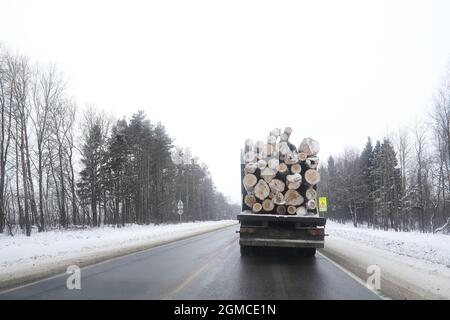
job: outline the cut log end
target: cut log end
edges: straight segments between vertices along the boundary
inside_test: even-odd
[[[290,215],[295,215],[297,210],[298,209],[294,206],[288,206],[287,209],[287,213]]]
[[[296,214],[302,216],[306,215],[307,214],[307,210],[305,206],[301,206],[297,208]]]
[[[278,206],[277,206],[276,210],[277,214],[281,215],[285,215],[286,213],[286,207],[284,205],[280,205]]]
[[[262,207],[261,203],[257,203],[259,202],[255,203],[254,204],[252,208],[252,211],[255,213],[257,213],[261,212],[262,208]]]
[[[274,204],[272,200],[270,199],[266,199],[265,201],[264,199],[262,206],[264,211],[266,212],[270,212],[274,210]]]
[[[308,188],[305,192],[305,195],[306,199],[310,200],[312,199],[316,199],[317,195],[317,191],[313,188],[312,187]]]
[[[287,191],[286,191],[284,199],[285,200],[287,205],[298,206],[304,203],[304,199],[299,193],[297,190],[289,190]]]
[[[275,171],[267,167],[263,170],[262,171],[260,175],[262,179],[263,178],[267,183],[271,182],[271,180],[275,177],[276,173]]]
[[[249,207],[250,208],[254,207],[253,206],[256,202],[256,197],[253,195],[247,195],[244,197],[244,201],[245,205]]]
[[[254,188],[254,193],[257,199],[264,200],[269,196],[270,190],[269,186],[265,180],[262,179],[258,181]]]
[[[302,169],[300,164],[296,163],[297,164],[293,164],[291,167],[291,173],[294,174],[300,174]]]
[[[254,188],[257,183],[257,177],[253,174],[245,174],[243,180],[243,184],[246,191],[249,192],[253,191]]]
[[[312,200],[308,200],[306,203],[306,208],[309,210],[315,210],[317,206],[316,205],[316,200],[314,199],[310,199]]]
[[[318,171],[314,169],[309,169],[305,171],[304,178],[305,181],[308,185],[313,186],[319,183],[320,181],[320,175]]]

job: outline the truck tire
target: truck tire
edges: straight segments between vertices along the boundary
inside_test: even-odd
[[[314,257],[316,253],[316,248],[309,248],[304,250],[306,250],[306,252],[305,253],[307,257]]]
[[[249,256],[251,253],[251,247],[247,246],[245,246],[241,245],[240,248],[240,252],[241,256]]]

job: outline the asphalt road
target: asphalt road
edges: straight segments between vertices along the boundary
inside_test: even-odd
[[[240,257],[237,229],[238,225],[193,237],[87,267],[81,268],[81,290],[68,290],[66,286],[67,273],[1,293],[0,299],[378,299],[378,297],[321,255],[311,258],[295,256],[291,251],[276,252],[267,250],[252,256]]]

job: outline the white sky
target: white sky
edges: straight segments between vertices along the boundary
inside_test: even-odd
[[[385,134],[422,116],[431,105],[433,95],[450,60],[450,1],[401,1],[397,0],[383,1],[211,1],[45,1],[0,0],[0,42],[41,62],[54,62],[70,77],[70,92],[81,106],[91,104],[119,117],[143,109],[151,120],[163,122],[177,145],[191,146],[193,153],[209,166],[218,189],[235,201],[240,201],[239,151],[245,139],[264,140],[271,129],[290,125],[294,131],[291,139],[297,146],[305,135],[321,141],[321,156],[323,160],[330,154],[340,153],[345,146],[354,145],[362,147],[367,137],[382,138]]]

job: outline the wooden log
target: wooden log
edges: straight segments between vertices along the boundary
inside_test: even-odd
[[[277,128],[273,129],[270,133],[270,136],[273,136],[277,138],[281,135],[281,129]]]
[[[260,176],[268,183],[276,176],[276,172],[273,170],[267,167],[265,169],[261,171]]]
[[[262,204],[263,211],[268,212],[270,212],[274,210],[274,204],[272,200],[270,199],[265,199]]]
[[[284,205],[280,205],[276,207],[276,210],[277,214],[282,215],[286,214],[286,207]]]
[[[289,147],[287,143],[288,142],[283,141],[278,144],[278,146],[280,155],[286,156],[285,155],[291,152]]]
[[[267,166],[271,169],[276,171],[277,169],[278,164],[279,166],[279,160],[276,158],[273,158],[269,159]]]
[[[249,207],[250,208],[254,207],[253,206],[256,202],[256,197],[253,195],[245,195],[244,200],[245,205]]]
[[[288,127],[286,127],[284,131],[280,136],[280,141],[285,141],[286,143],[289,139],[292,132],[292,128]]]
[[[302,176],[299,174],[290,174],[292,175],[287,175],[286,177],[286,181],[292,183],[301,183],[302,181]]]
[[[273,198],[275,195],[276,194],[272,191],[270,191],[269,194],[268,198],[273,199]]]
[[[278,143],[276,144],[275,144],[274,148],[273,148],[271,156],[274,158],[277,158],[278,159],[280,154],[279,149],[279,143]]]
[[[246,153],[252,151],[253,151],[253,141],[251,139],[247,139],[245,142],[244,152]]]
[[[301,182],[288,182],[287,184],[287,188],[290,190],[296,190],[300,188],[301,186]]]
[[[285,183],[282,180],[273,178],[275,179],[273,179],[270,181],[269,186],[272,192],[276,193],[280,193],[284,191],[286,186],[285,187]]]
[[[315,210],[317,206],[316,205],[316,200],[314,199],[310,199],[312,200],[308,200],[306,203],[306,208],[309,210]]]
[[[263,153],[264,151],[265,145],[266,145],[264,141],[260,140],[258,140],[255,145],[256,152],[259,153]]]
[[[290,153],[285,154],[284,161],[287,165],[291,165],[295,164],[299,162],[298,155],[299,154],[292,152],[288,152]]]
[[[306,166],[309,168],[314,169],[318,167],[319,162],[319,158],[315,156],[311,157],[308,157],[305,161]]]
[[[247,163],[256,162],[257,158],[256,159],[256,155],[253,151],[249,151],[245,153],[244,154],[244,161],[247,165]]]
[[[296,163],[292,165],[290,169],[291,169],[291,173],[294,174],[300,174],[302,169],[300,164],[298,163]]]
[[[257,183],[257,177],[253,174],[246,174],[243,179],[243,183],[245,190],[249,193],[253,192],[254,188]]]
[[[288,167],[285,163],[280,163],[277,167],[277,178],[281,179],[279,180],[284,180],[289,172]]]
[[[295,215],[297,210],[298,209],[294,206],[288,206],[287,209],[287,213],[290,215]]]
[[[298,152],[303,152],[307,154],[309,156],[315,155],[319,152],[320,148],[320,143],[315,140],[311,138],[308,137],[303,139],[298,149],[300,151]]]
[[[262,210],[262,206],[261,203],[256,202],[253,206],[252,209],[252,210],[254,213],[258,213]]]
[[[257,168],[257,164],[253,162],[252,162],[245,164],[245,173],[248,174],[254,174]]]
[[[276,144],[277,138],[275,136],[271,135],[267,138],[267,144],[270,145],[274,146]]]
[[[312,187],[308,188],[305,192],[305,197],[307,200],[316,199],[317,197],[317,191],[313,188]]]
[[[307,159],[308,155],[307,154],[303,152],[299,152],[298,155],[299,161],[303,162]]]
[[[267,161],[266,161],[263,159],[262,159],[258,161],[257,164],[258,168],[262,171],[263,170],[267,167]]]
[[[299,193],[297,190],[289,190],[285,192],[284,198],[285,200],[287,205],[297,206],[301,205],[304,201],[304,199]]]
[[[271,145],[267,144],[266,144],[264,149],[263,158],[266,160],[268,160],[268,158],[272,157],[273,151],[275,147]]]
[[[305,171],[304,176],[304,181],[307,185],[312,186],[313,186],[319,183],[320,181],[320,175],[318,171],[314,169],[309,169]]]
[[[284,196],[281,192],[277,192],[279,193],[275,193],[275,194],[272,200],[273,200],[274,203],[278,205],[284,205],[286,202]]]
[[[256,197],[257,198],[261,200],[264,200],[269,196],[270,190],[269,186],[265,180],[261,179],[256,183],[256,184],[254,188],[254,194]]]
[[[307,210],[305,206],[301,206],[297,207],[297,209],[296,214],[302,216],[306,215],[307,214]]]

